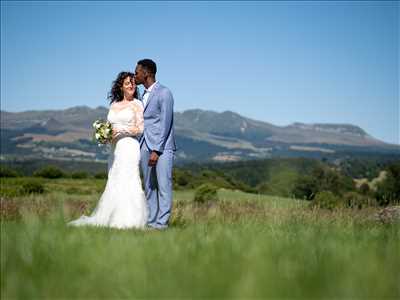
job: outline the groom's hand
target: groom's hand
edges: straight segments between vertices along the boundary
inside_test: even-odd
[[[151,166],[156,166],[159,156],[159,154],[157,152],[153,151],[152,150],[150,157],[148,165]]]

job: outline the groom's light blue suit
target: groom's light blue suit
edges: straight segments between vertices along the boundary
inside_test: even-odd
[[[146,198],[147,198],[149,211],[148,225],[152,227],[161,228],[166,228],[171,214],[172,202],[172,171],[174,156],[176,149],[173,121],[173,110],[174,100],[172,94],[169,89],[156,82],[151,91],[144,109],[144,132],[140,139],[141,151],[141,165],[143,174]],[[149,167],[148,162],[152,151],[157,151],[160,155],[155,167]]]

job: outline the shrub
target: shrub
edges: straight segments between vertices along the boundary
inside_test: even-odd
[[[363,207],[374,206],[377,202],[369,198],[364,195],[359,194],[355,192],[347,192],[343,197],[345,206],[351,208],[355,208],[362,209]]]
[[[173,171],[173,178],[174,188],[178,188],[176,189],[183,188],[188,188],[190,183],[192,183],[192,176],[189,172],[185,171],[182,171],[178,169]]]
[[[22,175],[15,170],[9,167],[5,166],[0,166],[0,177],[19,177]]]
[[[314,200],[312,202],[312,206],[315,206],[319,208],[330,209],[332,210],[340,205],[340,201],[339,200],[332,192],[328,191],[321,191],[323,192],[318,192],[315,196]]]
[[[43,168],[36,171],[35,171],[33,175],[37,177],[41,177],[53,179],[58,178],[64,177],[65,175],[60,169],[54,166],[47,166]]]
[[[194,197],[194,202],[197,203],[204,203],[218,200],[217,188],[214,185],[207,183],[201,185],[196,189]]]
[[[292,191],[295,197],[300,199],[313,200],[315,196],[319,189],[318,185],[315,179],[310,176],[303,176],[305,177],[300,177],[295,183],[294,187]]]
[[[177,184],[181,186],[184,186],[188,185],[189,181],[187,177],[181,176],[179,178],[178,176]]]
[[[20,189],[20,193],[24,195],[31,194],[35,193],[38,194],[44,193],[44,187],[42,182],[38,180],[32,179],[31,179],[24,181],[21,185]]]
[[[256,190],[257,188],[258,193],[265,194],[269,193],[270,191],[271,193],[271,188],[270,183],[266,182],[263,182],[258,185],[257,184]]]
[[[360,192],[362,195],[366,195],[370,193],[370,187],[368,183],[364,182],[359,188]]]
[[[99,172],[95,174],[94,177],[94,178],[99,179],[107,179],[108,176],[106,172]]]
[[[78,171],[80,172],[75,172],[71,173],[71,178],[76,179],[85,179],[89,177],[88,173],[84,171]]]
[[[400,162],[392,164],[388,167],[386,179],[378,184],[376,194],[376,199],[380,205],[386,206],[387,205],[400,203]]]

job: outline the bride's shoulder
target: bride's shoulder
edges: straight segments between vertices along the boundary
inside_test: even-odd
[[[141,100],[135,98],[132,102],[132,106],[136,109],[143,110],[143,104]]]
[[[118,102],[114,102],[110,104],[109,109],[119,108],[121,106]]]

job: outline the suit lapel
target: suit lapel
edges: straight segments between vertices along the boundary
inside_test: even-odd
[[[150,102],[155,94],[156,90],[158,89],[159,83],[157,82],[154,86],[150,93],[150,94],[147,101],[146,105],[144,109],[144,113],[146,111],[147,107],[148,107]]]

